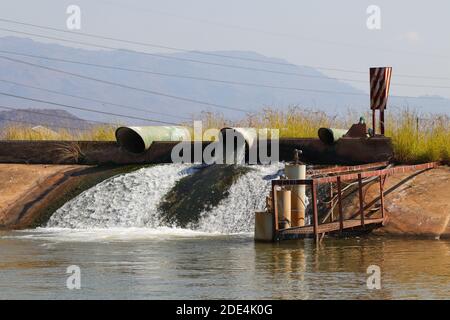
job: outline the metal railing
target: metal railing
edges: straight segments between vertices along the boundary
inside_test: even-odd
[[[283,229],[279,229],[278,220],[278,213],[277,196],[276,191],[277,187],[285,187],[303,185],[311,188],[312,222],[312,234],[317,242],[322,233],[333,231],[338,231],[341,233],[347,228],[355,228],[355,218],[359,216],[359,223],[358,227],[364,229],[368,218],[368,223],[384,223],[386,217],[385,210],[385,192],[384,187],[387,177],[396,174],[406,173],[431,169],[437,167],[439,163],[433,162],[424,164],[400,166],[390,168],[376,169],[388,164],[386,163],[377,163],[359,166],[335,167],[327,169],[320,169],[320,172],[314,173],[327,176],[313,177],[301,180],[294,180],[288,179],[272,180],[271,192],[273,201],[273,233],[276,241],[280,234],[288,230],[291,232],[299,231],[306,228],[311,228],[311,225],[298,227],[292,227]],[[338,214],[338,224],[332,225],[332,223],[319,223],[318,196],[318,186],[324,184],[336,184],[336,195]],[[345,219],[343,209],[343,197],[344,199],[342,184],[349,181],[357,185],[359,204],[358,211],[348,215],[349,218]],[[363,190],[364,186],[378,179],[379,196],[368,203],[364,205],[364,197]],[[379,202],[379,210],[381,218],[376,219],[369,219],[368,215],[367,211],[372,207]],[[352,221],[352,223],[346,225],[346,221]],[[327,224],[326,228],[320,227]]]

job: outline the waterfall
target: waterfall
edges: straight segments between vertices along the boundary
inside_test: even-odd
[[[196,167],[192,165],[174,164],[165,165],[157,165],[140,169],[134,172],[110,178],[87,190],[65,204],[55,212],[46,225],[47,228],[91,229],[135,228],[153,229],[158,228],[177,227],[164,225],[162,214],[157,207],[163,196],[171,190],[180,179],[195,172]],[[228,234],[235,233],[252,232],[254,227],[254,211],[264,209],[265,199],[270,190],[270,181],[278,176],[279,172],[282,168],[282,164],[275,164],[268,166],[251,166],[253,170],[238,178],[229,190],[229,195],[216,206],[210,210],[201,213],[198,223],[189,226],[189,229],[203,232]]]
[[[202,213],[198,224],[192,229],[209,232],[230,233],[253,232],[254,228],[254,215],[255,211],[262,211],[265,207],[265,198],[269,195],[271,186],[271,180],[277,178],[279,173],[283,166],[279,164],[267,166],[254,166],[254,170],[246,174],[239,178],[229,191],[229,196],[219,203],[219,205],[210,211],[206,211]]]
[[[172,164],[170,165],[158,165],[147,168],[143,168],[131,173],[117,176],[104,181],[82,193],[78,196],[65,204],[55,212],[48,222],[46,227],[70,228],[75,229],[129,227],[159,227],[159,217],[157,206],[162,196],[182,177],[191,173],[192,169],[191,165]]]

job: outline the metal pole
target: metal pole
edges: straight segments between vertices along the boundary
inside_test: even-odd
[[[342,199],[342,190],[341,183],[341,179],[338,175],[337,180],[337,185],[338,201],[339,219],[340,229],[340,233],[344,232],[343,231],[343,218]]]
[[[384,135],[385,133],[385,128],[384,119],[385,121],[384,114],[384,110],[380,110],[380,130],[381,135]]]
[[[273,209],[273,240],[274,242],[277,238],[278,234],[278,207],[276,194],[278,194],[275,191],[275,187],[276,185],[274,180],[272,180],[272,189]]]
[[[362,183],[362,179],[361,174],[358,174],[358,182],[359,196],[360,212],[361,226],[364,226],[364,207],[363,196]]]
[[[384,191],[383,180],[383,176],[380,175],[379,185],[380,189],[380,203],[381,217],[383,218],[385,217],[384,204]]]
[[[313,212],[313,229],[315,241],[317,243],[319,242],[318,227],[318,217],[317,198],[317,185],[315,181],[313,179],[312,186],[312,192]]]
[[[334,213],[332,209],[334,207],[334,203],[333,196],[334,196],[333,191],[333,183],[330,183],[330,197],[331,201],[329,205],[329,209],[331,210],[330,218],[330,222],[333,222],[334,220]]]
[[[372,113],[372,125],[373,133],[375,136],[376,132],[376,112],[373,108]]]

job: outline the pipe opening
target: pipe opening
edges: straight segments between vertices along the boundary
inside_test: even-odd
[[[333,131],[331,129],[327,128],[321,128],[318,130],[318,134],[319,138],[323,143],[328,144],[332,144],[335,142],[334,139]]]
[[[336,142],[347,134],[348,130],[348,129],[328,128],[320,128],[318,132],[319,139],[324,143],[326,144],[330,144],[330,145]]]
[[[222,142],[222,150],[223,162],[227,164],[235,164],[244,162],[248,162],[248,157],[249,145],[243,133],[238,130],[242,129],[231,128],[227,127],[220,130],[220,139]],[[233,150],[227,150],[227,145],[231,145]],[[228,139],[233,139],[229,142]]]
[[[137,132],[130,128],[125,127],[121,127],[116,130],[116,139],[120,147],[130,152],[135,153],[143,153],[145,150],[145,144],[142,138]]]

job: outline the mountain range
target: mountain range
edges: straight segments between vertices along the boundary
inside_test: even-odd
[[[93,125],[89,122],[79,118],[64,110],[54,109],[23,109],[19,110],[10,110],[0,111],[0,128],[8,126],[23,126],[30,127],[43,126],[52,129],[57,130],[61,128],[69,129],[71,131],[75,131],[87,129]]]
[[[266,107],[284,109],[294,106],[324,111],[331,115],[346,113],[350,109],[360,113],[368,111],[369,101],[367,94],[343,81],[330,77],[311,67],[290,65],[288,61],[264,56],[254,52],[234,51],[160,53],[144,54],[126,50],[90,50],[40,42],[25,38],[3,37],[0,41],[0,106],[39,109],[59,109],[68,111],[77,117],[84,119],[132,124],[152,124],[151,119],[174,124],[194,117],[203,111],[222,113],[225,117],[237,119]],[[425,113],[449,113],[450,100],[441,97],[390,97],[389,108],[398,107],[416,108]],[[11,60],[5,60],[2,56],[46,67],[41,68]],[[12,52],[36,56],[41,58],[5,53]],[[110,115],[90,112],[85,109],[96,110]],[[112,66],[116,69],[97,67],[92,65]],[[68,63],[60,60],[70,60],[83,63]],[[140,119],[131,119],[118,116],[119,114]],[[66,74],[45,68],[64,70]],[[6,96],[1,93],[11,94],[19,97]],[[134,73],[122,69],[134,69]],[[21,99],[17,97],[31,98],[35,100]],[[68,73],[79,74],[81,78]],[[94,78],[102,81],[96,81],[86,78]],[[51,104],[37,100],[57,103]],[[47,60],[42,57],[59,60]]]

